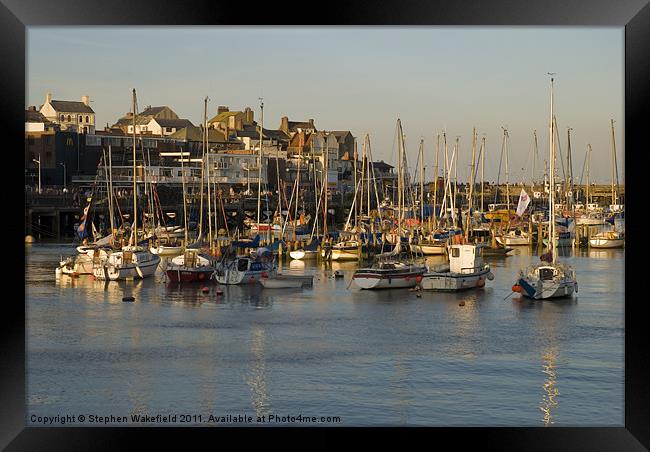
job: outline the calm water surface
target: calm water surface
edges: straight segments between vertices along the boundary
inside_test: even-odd
[[[562,261],[572,264],[578,273],[579,291],[575,298],[556,301],[532,301],[509,295],[518,270],[537,260],[527,248],[518,248],[513,257],[489,259],[495,277],[484,289],[456,294],[425,292],[420,299],[407,290],[361,291],[350,282],[356,263],[321,265],[299,262],[284,262],[281,270],[315,275],[313,289],[265,289],[261,286],[224,286],[224,296],[201,293],[201,285],[164,285],[161,274],[148,280],[103,283],[88,276],[56,280],[54,271],[60,257],[74,253],[72,245],[39,245],[26,246],[27,425],[43,425],[34,416],[85,415],[87,424],[89,415],[110,416],[152,415],[196,415],[189,426],[207,422],[208,416],[278,416],[339,416],[340,422],[331,421],[329,425],[537,426],[552,425],[624,426],[624,250],[569,251]],[[331,277],[337,268],[345,272],[343,280]],[[122,303],[122,296],[134,295],[135,303]]]

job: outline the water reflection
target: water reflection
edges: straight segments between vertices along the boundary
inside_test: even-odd
[[[270,399],[267,388],[266,381],[265,341],[266,343],[265,330],[259,326],[255,326],[251,332],[252,336],[250,344],[250,349],[252,356],[252,365],[249,376],[246,381],[251,390],[251,404],[258,417],[265,416],[271,413]]]
[[[557,348],[551,348],[546,351],[542,357],[542,370],[546,377],[542,386],[544,392],[542,395],[542,401],[540,405],[540,410],[542,411],[543,415],[542,421],[544,422],[544,426],[548,426],[554,423],[553,418],[558,406],[558,397],[560,393],[556,385],[557,380],[556,363],[558,352]]]
[[[390,386],[394,394],[394,406],[401,424],[408,424],[408,409],[412,404],[412,394],[410,390],[410,375],[408,366],[404,361],[404,357],[400,355],[400,358],[394,362],[394,373],[391,378],[391,384]]]

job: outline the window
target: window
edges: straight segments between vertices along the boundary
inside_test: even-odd
[[[171,133],[172,131],[172,127],[167,127],[166,126],[165,131]]]
[[[83,116],[79,115],[78,120],[79,124],[80,123],[82,122],[82,117]]]
[[[60,120],[62,121],[66,120],[64,118],[64,116],[62,113],[60,116]]]
[[[182,172],[180,169],[177,173],[178,177],[182,177]]]
[[[67,121],[70,122],[71,122],[71,115],[67,115]]]
[[[452,248],[452,257],[459,257],[460,255],[460,249],[458,248]]]
[[[89,116],[86,116],[85,121],[87,123],[89,123]]]

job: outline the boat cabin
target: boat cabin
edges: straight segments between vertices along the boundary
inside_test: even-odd
[[[450,245],[449,254],[449,259],[450,271],[454,273],[472,273],[474,272],[483,265],[482,254],[482,247],[474,245],[458,244]]]
[[[539,279],[543,281],[550,280],[551,280],[556,276],[558,272],[556,268],[549,266],[541,266],[537,268],[538,274]]]

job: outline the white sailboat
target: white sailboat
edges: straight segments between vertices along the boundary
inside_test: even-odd
[[[577,290],[577,283],[574,270],[568,265],[556,263],[556,240],[551,240],[549,246],[550,252],[540,257],[541,263],[531,266],[524,270],[520,270],[519,277],[512,289],[531,299],[545,299],[570,296]],[[550,172],[550,187],[554,187],[555,161],[554,127],[553,114],[553,77],[551,77],[551,89],[549,134]],[[549,195],[549,210],[550,214],[549,229],[549,237],[555,237],[556,225],[554,203],[554,194],[555,190],[551,189]]]
[[[161,260],[159,256],[151,253],[148,249],[138,246],[137,213],[137,192],[136,151],[136,92],[133,88],[133,188],[134,204],[133,225],[131,237],[128,245],[122,248],[122,250],[111,253],[106,258],[97,260],[93,266],[93,273],[96,279],[105,280],[122,280],[134,278],[144,278],[154,275]]]

